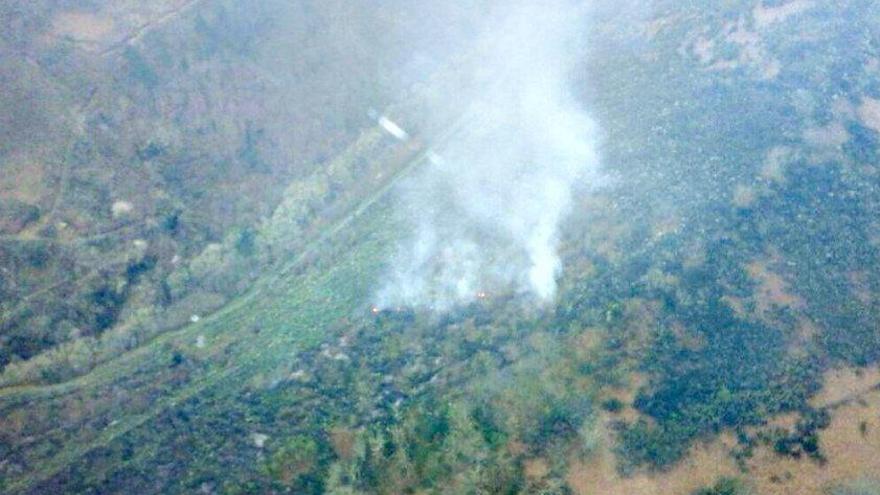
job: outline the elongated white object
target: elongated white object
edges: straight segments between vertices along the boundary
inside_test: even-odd
[[[386,117],[382,116],[378,118],[378,123],[383,129],[396,138],[401,141],[407,141],[409,138],[409,134],[397,124]]]
[[[428,150],[426,156],[430,163],[434,164],[435,165],[442,165],[444,162],[443,158],[432,150]]]

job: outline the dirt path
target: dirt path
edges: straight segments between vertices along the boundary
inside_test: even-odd
[[[186,3],[162,15],[154,20],[137,27],[128,35],[121,40],[104,49],[99,52],[99,56],[108,56],[119,52],[127,47],[137,43],[150,33],[173,21],[179,17],[205,1],[206,0],[191,0]]]

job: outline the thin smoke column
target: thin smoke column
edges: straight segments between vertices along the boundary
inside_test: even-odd
[[[595,125],[573,95],[573,78],[584,79],[575,73],[584,55],[583,38],[586,18],[582,8],[566,0],[506,4],[500,16],[487,19],[487,28],[476,43],[482,48],[472,70],[493,73],[492,81],[480,94],[465,99],[460,130],[432,145],[442,160],[434,160],[400,190],[400,207],[413,233],[403,240],[389,266],[389,273],[377,296],[380,306],[413,306],[443,310],[495,292],[511,290],[532,296],[536,302],[552,301],[556,292],[556,282],[561,266],[557,249],[559,224],[569,209],[574,185],[599,183]],[[449,94],[445,100],[461,104],[462,94]]]

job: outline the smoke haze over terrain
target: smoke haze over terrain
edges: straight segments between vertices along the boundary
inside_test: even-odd
[[[569,208],[573,185],[597,183],[596,126],[571,93],[570,77],[584,51],[585,11],[566,0],[556,0],[552,6],[544,2],[523,1],[514,6],[505,5],[500,14],[487,15],[484,29],[475,42],[479,54],[469,62],[474,73],[490,74],[490,83],[465,100],[461,94],[449,94],[439,99],[443,104],[465,106],[456,132],[449,138],[429,143],[441,158],[430,163],[402,188],[400,205],[413,231],[401,244],[390,266],[391,274],[379,294],[380,304],[429,307],[440,310],[481,297],[493,291],[513,289],[542,301],[553,300],[560,263],[556,248],[559,224]]]

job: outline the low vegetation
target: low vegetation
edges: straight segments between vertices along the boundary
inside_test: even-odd
[[[276,32],[274,1],[246,16],[234,2],[217,1],[187,14],[168,33],[158,30],[92,68],[123,67],[91,81],[94,96],[68,94],[79,76],[70,70],[84,53],[59,42],[52,53],[42,53],[19,33],[0,33],[1,42],[37,57],[42,91],[76,107],[95,136],[55,134],[27,149],[0,149],[10,171],[52,149],[74,168],[47,168],[44,189],[0,200],[0,248],[3,316],[0,331],[0,491],[15,493],[111,492],[154,493],[570,493],[568,470],[597,456],[607,434],[621,476],[651,475],[672,469],[699,443],[729,432],[742,469],[758,448],[815,465],[828,461],[821,437],[835,414],[833,404],[815,404],[825,371],[838,366],[873,366],[880,362],[876,296],[880,250],[876,232],[878,131],[855,110],[863,98],[879,96],[869,47],[850,41],[877,38],[876,27],[856,18],[863,1],[818,6],[795,22],[760,31],[748,2],[725,2],[717,9],[695,3],[658,2],[649,23],[601,8],[583,95],[607,134],[602,152],[607,174],[621,178],[577,198],[559,244],[565,261],[556,305],[535,309],[519,293],[494,293],[441,315],[413,308],[374,309],[371,297],[402,231],[390,188],[420,160],[424,142],[398,143],[355,114],[376,98],[348,58],[329,68],[319,48],[349,31],[322,32],[296,52],[318,75],[304,82],[291,66],[280,77],[299,82],[316,96],[269,89],[269,94],[296,107],[268,123],[251,119],[250,102],[268,115],[272,97],[255,97],[272,84],[271,52],[291,48],[263,31]],[[438,75],[389,108],[405,119],[451,79]],[[745,472],[692,492],[699,495],[752,493]],[[0,9],[2,16],[48,28],[52,2],[42,2],[30,13]],[[835,124],[846,130],[843,144],[817,143],[815,129]],[[877,493],[872,480],[827,488],[833,495]],[[305,2],[322,18],[337,8],[358,16],[358,7]],[[221,95],[231,108],[204,108],[204,100]],[[36,108],[32,128],[58,112]],[[153,181],[152,193],[133,197],[140,181]],[[324,120],[333,102],[348,110]],[[731,35],[737,24],[754,36]],[[450,123],[450,137],[467,130]],[[166,116],[164,103],[183,111]],[[223,42],[232,31],[243,43]]]

